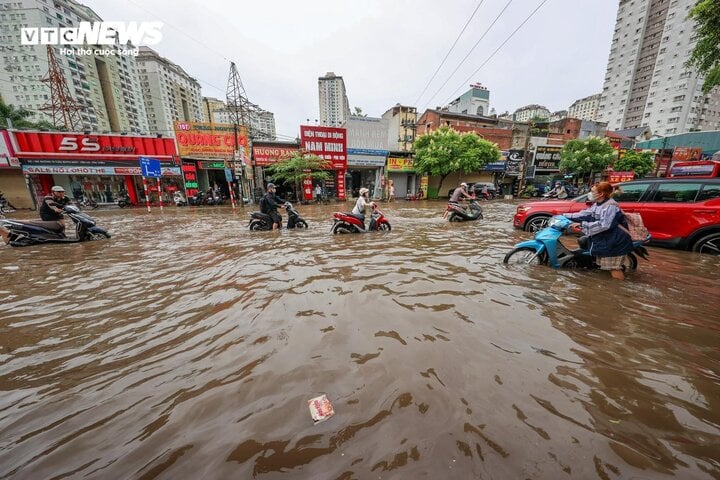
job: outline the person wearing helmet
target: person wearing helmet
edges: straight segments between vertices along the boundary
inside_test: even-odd
[[[57,185],[52,187],[51,191],[51,195],[45,196],[40,206],[39,212],[40,216],[43,221],[62,221],[63,217],[62,215],[63,209],[70,201],[65,195],[65,191],[63,187]]]
[[[377,205],[369,200],[369,189],[364,187],[359,190],[359,196],[357,201],[352,211],[352,215],[361,220],[364,225],[365,219],[366,210],[369,206],[372,210]]]
[[[272,229],[276,230],[280,228],[282,223],[282,216],[279,214],[277,209],[284,206],[285,201],[280,198],[276,195],[276,186],[272,183],[267,183],[266,192],[260,202],[261,212],[270,216],[273,221]]]
[[[467,198],[471,199],[475,198],[467,193],[467,184],[463,181],[459,186],[459,187],[454,190],[449,202],[450,203],[458,204],[462,198]]]

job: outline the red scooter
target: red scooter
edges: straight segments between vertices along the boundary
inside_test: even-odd
[[[351,213],[341,212],[335,212],[333,215],[333,225],[330,231],[334,234],[351,233],[364,233],[372,231],[376,231],[387,232],[391,231],[391,225],[381,211],[373,203],[373,210],[370,216],[370,223],[367,229],[366,229],[363,221]]]

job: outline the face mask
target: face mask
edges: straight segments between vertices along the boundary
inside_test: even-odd
[[[592,202],[596,201],[597,197],[593,192],[589,192],[591,193],[588,193],[587,200],[591,202]]]

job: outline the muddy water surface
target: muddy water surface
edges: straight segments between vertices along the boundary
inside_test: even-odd
[[[248,232],[246,210],[233,215],[229,208],[166,209],[165,213],[121,210],[92,212],[114,236],[110,241],[0,250],[0,479],[98,478],[284,478],[429,478],[720,479],[720,258],[656,248],[625,283],[608,281],[607,273],[503,266],[502,258],[512,245],[530,235],[512,230],[513,203],[485,203],[485,221],[451,225],[440,218],[444,204],[429,202],[398,202],[384,209],[394,228],[390,234],[330,236],[332,205],[297,207],[310,224],[308,231]],[[306,401],[323,393],[335,404],[336,416],[314,426]]]

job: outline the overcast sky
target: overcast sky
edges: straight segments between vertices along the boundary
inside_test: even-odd
[[[300,124],[319,118],[317,78],[331,71],[344,78],[351,107],[358,106],[369,116],[379,116],[396,103],[416,106],[419,111],[446,104],[468,89],[469,83],[480,82],[490,90],[490,106],[500,113],[533,103],[543,104],[553,111],[567,108],[575,99],[601,92],[617,9],[618,0],[548,0],[530,19],[481,69],[477,70],[543,0],[510,0],[509,6],[456,72],[451,74],[507,4],[509,0],[282,0],[244,1],[140,0],[81,0],[107,21],[164,21],[162,41],[152,48],[179,65],[200,82],[204,96],[225,98],[230,59],[236,62],[249,99],[275,115],[278,135],[297,137]],[[421,93],[479,3],[478,10],[439,73],[418,101]]]

